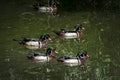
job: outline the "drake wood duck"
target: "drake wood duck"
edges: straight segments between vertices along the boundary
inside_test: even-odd
[[[75,24],[75,29],[73,30],[68,30],[62,29],[59,31],[53,31],[54,33],[62,38],[66,39],[70,39],[79,38],[82,34],[82,30],[86,29],[82,26],[83,25],[78,24],[76,26]]]
[[[31,52],[33,53],[28,53],[26,56],[28,59],[35,60],[42,62],[44,62],[52,60],[54,57],[55,59],[54,54],[54,53],[58,53],[57,52],[55,48],[48,48],[45,53],[35,53]]]
[[[22,40],[18,40],[14,39],[12,40],[18,42],[19,44],[28,46],[37,47],[41,48],[47,45],[49,39],[50,41],[51,39],[49,34],[44,34],[42,35],[41,35],[39,39],[31,38],[23,38]]]
[[[63,63],[71,66],[78,65],[79,65],[85,62],[85,59],[89,57],[89,56],[86,51],[81,50],[81,51],[77,53],[76,57],[62,56],[57,59],[58,62],[62,62]]]

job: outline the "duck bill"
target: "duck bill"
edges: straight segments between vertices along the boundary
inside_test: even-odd
[[[56,54],[59,54],[57,53],[59,52],[55,51]]]
[[[82,27],[82,30],[85,30],[85,27]]]
[[[87,53],[87,57],[89,58],[90,57]]]
[[[53,39],[49,38],[47,39],[51,41]]]

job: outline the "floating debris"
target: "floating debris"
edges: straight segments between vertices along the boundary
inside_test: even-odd
[[[103,27],[102,29],[101,27],[100,31],[104,31]]]

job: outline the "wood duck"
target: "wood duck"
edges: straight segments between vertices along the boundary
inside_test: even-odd
[[[75,24],[75,29],[73,30],[68,30],[62,29],[59,31],[53,31],[53,32],[62,38],[67,39],[72,39],[79,38],[82,34],[82,30],[86,29],[82,26],[83,25],[78,24],[76,26]]]
[[[47,45],[49,39],[50,41],[51,39],[49,34],[44,34],[42,35],[41,35],[39,39],[31,38],[23,38],[22,40],[18,40],[14,39],[12,40],[18,42],[19,44],[28,46],[37,47],[41,48]]]
[[[59,1],[57,0],[52,0],[52,2],[51,0],[49,4],[42,4],[38,2],[38,3],[33,4],[33,8],[38,10],[38,12],[45,13],[52,13],[54,16],[57,12],[57,8],[56,4],[59,4]]]
[[[57,52],[55,48],[48,48],[45,53],[28,53],[26,56],[28,59],[35,60],[42,62],[44,62],[52,60],[54,57],[55,59],[54,53],[58,53]]]
[[[81,50],[81,51],[77,53],[76,57],[62,56],[57,59],[58,62],[60,62],[64,63],[68,65],[79,65],[85,62],[85,59],[89,57],[89,56],[86,51]]]

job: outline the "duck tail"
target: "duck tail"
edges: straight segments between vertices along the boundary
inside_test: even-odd
[[[23,40],[11,39],[14,41],[20,44],[23,44],[24,43]]]
[[[65,62],[61,59],[57,59],[58,62]]]
[[[26,54],[26,57],[29,59],[34,59],[34,53],[30,53]]]
[[[11,39],[14,41],[19,41],[16,39]]]
[[[60,34],[60,32],[58,31],[51,31],[53,32],[57,35],[59,36]]]
[[[63,57],[61,57],[56,60],[59,62],[64,62],[64,61]]]

